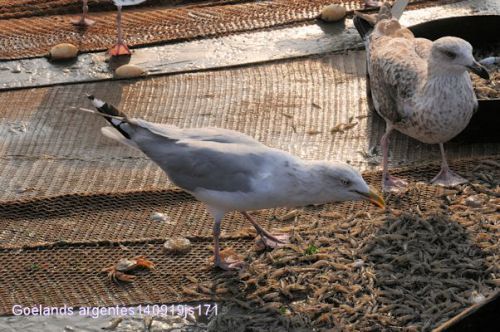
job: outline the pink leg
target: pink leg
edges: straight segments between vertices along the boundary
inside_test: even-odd
[[[451,171],[447,162],[443,143],[439,143],[440,147],[442,159],[441,169],[437,176],[432,179],[431,183],[442,186],[448,187],[452,187],[461,184],[469,182],[464,178]]]
[[[216,218],[214,224],[213,228],[214,244],[214,265],[224,270],[238,270],[242,268],[244,262],[233,257],[221,257],[219,238],[220,238],[220,231],[222,218]]]
[[[117,29],[117,42],[113,47],[108,50],[108,53],[113,56],[127,55],[131,55],[131,53],[128,47],[123,41],[123,39],[121,23],[122,7],[118,5],[117,21],[116,19]]]
[[[71,22],[75,25],[83,27],[87,27],[92,25],[96,22],[92,20],[87,18],[88,10],[87,0],[83,0],[83,11],[81,17],[78,19],[71,19]]]
[[[221,262],[220,253],[220,247],[219,240],[220,236],[221,220],[219,219],[220,220],[215,220],[213,227],[214,245],[214,261],[216,266],[220,266]]]
[[[121,24],[122,11],[122,7],[120,6],[118,6],[117,21],[117,35],[118,41],[117,39],[117,44],[123,44],[123,38]]]
[[[392,127],[388,124],[387,125],[386,131],[381,140],[381,144],[383,155],[383,169],[382,184],[382,188],[384,192],[399,192],[407,186],[407,182],[403,180],[390,175],[388,172],[388,154],[389,140],[389,136],[392,131]]]
[[[248,213],[244,211],[240,211],[243,216],[252,223],[257,232],[261,237],[262,244],[266,247],[271,248],[275,248],[287,243],[288,243],[289,236],[286,234],[280,234],[274,235],[268,232],[257,223]]]

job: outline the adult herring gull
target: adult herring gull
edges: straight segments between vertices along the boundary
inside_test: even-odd
[[[431,182],[443,186],[452,186],[466,182],[465,179],[451,171],[446,160],[443,144],[457,135],[466,127],[478,105],[468,71],[472,71],[483,78],[488,79],[489,75],[485,68],[474,59],[471,45],[463,39],[448,36],[440,38],[433,42],[423,38],[415,38],[411,31],[401,26],[397,19],[391,17],[389,5],[383,4],[376,19],[365,14],[357,14],[355,21],[356,27],[364,39],[367,53],[367,67],[374,109],[386,120],[386,131],[381,140],[383,155],[383,191],[397,191],[406,186],[406,182],[389,175],[387,168],[389,136],[394,129],[422,142],[430,144],[439,144],[442,158],[441,171]]]
[[[98,111],[86,110],[104,116],[112,126],[103,127],[101,131],[104,135],[141,151],[162,168],[173,182],[205,204],[207,209],[214,219],[213,229],[215,265],[224,269],[233,269],[241,267],[241,262],[227,261],[220,255],[219,238],[222,219],[227,212],[238,211],[253,225],[267,247],[275,247],[286,241],[286,235],[275,236],[263,229],[246,211],[280,207],[292,207],[348,200],[367,200],[380,207],[385,207],[384,199],[369,188],[358,171],[346,163],[323,161],[306,161],[281,150],[271,148],[240,132],[218,128],[190,128],[182,129],[172,125],[152,123],[141,119],[129,118],[114,107],[92,96],[88,96]]]

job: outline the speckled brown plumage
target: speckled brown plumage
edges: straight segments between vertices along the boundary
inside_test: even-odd
[[[442,58],[434,59],[432,50],[433,42],[420,38],[414,38],[410,31],[401,27],[396,20],[384,20],[379,22],[369,39],[369,68],[372,91],[375,107],[381,116],[399,131],[425,143],[443,143],[452,138],[464,129],[469,121],[477,104],[469,75],[466,71],[460,72],[451,72],[444,70],[431,71],[432,67],[441,66]],[[459,48],[468,46],[465,41],[449,37],[440,41],[447,46]]]
[[[387,167],[387,153],[388,137],[391,131],[395,129],[424,143],[440,144],[443,157],[443,167],[439,177],[432,180],[438,184],[453,185],[462,182],[460,178],[449,171],[444,154],[443,144],[461,132],[468,124],[477,106],[477,101],[467,69],[472,69],[478,71],[482,70],[472,56],[472,46],[463,39],[452,37],[443,37],[433,42],[422,38],[415,38],[411,31],[401,25],[396,19],[387,17],[387,6],[383,6],[372,31],[365,39],[367,51],[367,63],[374,108],[386,121],[387,125],[386,135],[381,139],[384,152],[384,171]],[[385,170],[384,175],[384,187],[393,189],[406,185],[391,178]]]

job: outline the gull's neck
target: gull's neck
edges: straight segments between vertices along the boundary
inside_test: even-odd
[[[427,76],[421,90],[423,95],[431,95],[435,97],[447,95],[451,93],[459,93],[459,91],[467,91],[472,89],[472,85],[469,74],[465,71],[461,70],[453,70],[429,59],[427,70]]]

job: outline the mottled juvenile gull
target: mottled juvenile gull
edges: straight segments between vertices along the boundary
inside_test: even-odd
[[[472,54],[472,46],[465,40],[454,37],[442,37],[433,42],[422,38],[415,38],[411,31],[401,26],[397,20],[391,17],[389,6],[384,4],[380,10],[378,19],[372,30],[362,15],[355,16],[355,25],[365,41],[367,53],[367,66],[374,109],[386,120],[386,131],[381,140],[383,155],[383,190],[388,191],[396,191],[405,186],[406,182],[391,176],[387,172],[389,135],[395,129],[422,142],[430,144],[439,144],[442,157],[441,170],[431,183],[446,186],[453,186],[467,181],[451,171],[448,166],[443,145],[462,131],[468,124],[478,104],[468,71],[469,70],[486,79],[490,76],[485,68],[476,61]]]
[[[113,127],[102,127],[102,133],[106,136],[140,150],[161,167],[173,182],[205,204],[207,209],[215,220],[213,229],[215,265],[225,269],[238,268],[242,262],[226,262],[220,255],[219,240],[221,220],[228,211],[239,211],[251,222],[267,247],[275,247],[286,240],[285,236],[275,236],[263,229],[246,211],[280,207],[291,207],[350,200],[367,200],[380,207],[386,206],[383,199],[370,189],[357,170],[344,163],[323,161],[305,161],[284,151],[268,147],[241,132],[218,128],[190,128],[182,129],[172,125],[152,123],[141,119],[130,119],[111,105],[89,95],[98,112],[87,110],[104,116]]]

